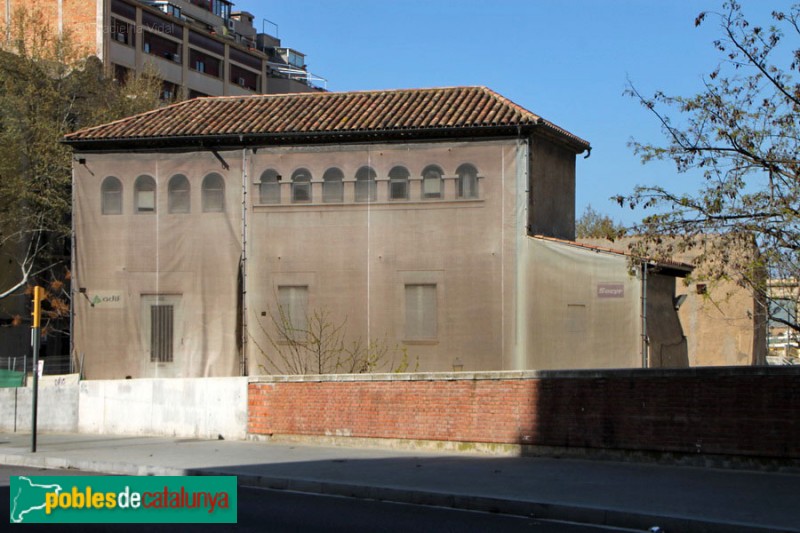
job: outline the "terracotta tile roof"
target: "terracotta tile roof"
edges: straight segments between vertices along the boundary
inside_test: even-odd
[[[323,139],[368,136],[376,139],[459,131],[465,134],[475,134],[476,128],[496,133],[535,129],[569,144],[579,153],[590,149],[589,143],[536,115],[486,87],[453,87],[441,88],[351,92],[334,92],[199,98],[182,102],[107,124],[81,130],[66,136],[64,141],[70,144],[157,140],[240,139],[314,138]]]
[[[532,238],[568,245],[592,251],[617,255],[627,257],[632,257],[644,261],[653,266],[670,270],[688,273],[695,269],[694,265],[688,263],[671,260],[655,260],[645,257],[638,257],[626,251],[611,248],[580,242],[554,238],[541,235],[533,235]]]

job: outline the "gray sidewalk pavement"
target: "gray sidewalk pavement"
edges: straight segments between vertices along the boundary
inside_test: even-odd
[[[30,452],[30,434],[0,434],[0,464],[54,468],[72,468],[96,472],[133,475],[237,475],[242,485],[529,515],[540,517],[645,530],[657,525],[665,532],[728,532],[785,531],[800,532],[800,473],[776,473],[618,462],[530,457],[505,457],[277,443],[67,434],[39,434],[36,454]]]

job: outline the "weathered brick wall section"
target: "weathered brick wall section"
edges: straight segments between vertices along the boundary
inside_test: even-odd
[[[499,373],[386,376],[252,379],[249,385],[249,432],[253,434],[281,434],[439,440],[642,451],[716,454],[800,459],[800,369],[706,368],[702,369]]]

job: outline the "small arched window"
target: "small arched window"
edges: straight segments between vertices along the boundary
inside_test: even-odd
[[[356,171],[355,198],[355,202],[371,202],[376,200],[376,181],[377,174],[370,166],[363,166]]]
[[[390,189],[390,200],[407,200],[409,196],[408,185],[410,174],[406,168],[402,166],[395,166],[389,171]]]
[[[180,174],[175,174],[170,180],[168,184],[168,212],[172,214],[182,214],[190,212],[190,186],[188,178],[184,175]]]
[[[422,171],[423,185],[423,198],[441,198],[443,185],[442,182],[443,172],[437,165],[429,165]]]
[[[312,175],[306,168],[301,168],[292,173],[292,203],[306,203],[312,201],[311,184]]]
[[[113,176],[108,176],[103,181],[101,187],[101,214],[108,215],[122,214],[122,185],[119,179]]]
[[[148,175],[141,175],[136,180],[134,186],[134,199],[135,205],[133,210],[137,213],[155,213],[156,209],[156,183],[154,178]]]
[[[456,171],[458,177],[457,184],[457,198],[478,198],[478,173],[476,168],[470,164],[466,163],[461,165],[460,165]]]
[[[266,169],[261,175],[259,188],[260,200],[260,204],[281,204],[280,183],[281,177],[277,171],[273,169]]]
[[[203,212],[220,212],[224,211],[224,196],[225,188],[224,179],[219,173],[211,173],[204,177],[202,184],[202,208]]]
[[[334,167],[326,170],[323,176],[323,202],[330,203],[338,203],[343,201],[343,172],[339,169]]]

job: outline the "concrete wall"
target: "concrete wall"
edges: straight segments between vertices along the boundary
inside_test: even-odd
[[[37,430],[45,432],[74,432],[78,430],[79,383],[78,375],[65,375],[61,376],[43,376],[39,382],[37,418]],[[32,420],[32,392],[31,379],[28,379],[29,387],[9,388],[0,389],[0,431],[13,432],[30,432]]]
[[[246,378],[155,379],[92,381],[79,381],[77,375],[63,376],[44,376],[40,382],[37,430],[44,432],[76,432],[115,435],[149,435],[190,438],[216,438],[221,435],[226,439],[243,439],[246,435],[247,407]],[[0,432],[29,432],[31,425],[31,387],[0,389]]]
[[[216,438],[220,435],[226,439],[241,439],[245,437],[247,403],[246,392],[246,378],[199,378],[195,379],[154,379],[83,381],[80,385],[80,402],[78,430],[83,433],[126,435],[156,435],[192,438]]]
[[[800,459],[800,424],[796,423],[800,405],[800,368],[726,368],[529,372],[454,373],[440,374],[250,378],[248,432],[258,435],[291,435],[470,442],[653,453],[708,454],[747,458]]]

